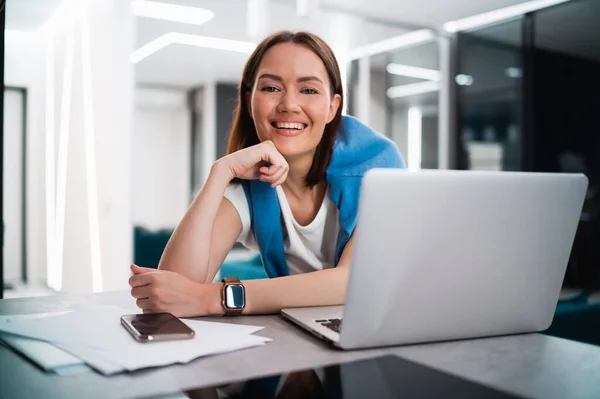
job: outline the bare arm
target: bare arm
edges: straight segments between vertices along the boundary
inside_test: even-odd
[[[272,142],[267,141],[239,151],[219,159],[212,167],[207,181],[192,203],[171,237],[164,251],[159,264],[159,270],[176,272],[198,283],[210,283],[242,230],[242,222],[235,208],[224,196],[225,189],[234,177],[245,179],[259,179],[269,182],[274,186],[282,183],[285,179],[289,168],[286,161],[276,149]],[[262,161],[267,161],[272,165],[268,167],[262,166]]]
[[[345,301],[354,239],[351,237],[336,268],[298,275],[270,279],[245,281],[246,293],[246,307],[243,314],[263,314],[278,313],[281,309],[289,307],[318,306],[343,304]],[[134,270],[136,275],[131,277],[132,296],[137,299],[136,303],[145,313],[165,311],[170,312],[179,317],[192,317],[224,313],[220,302],[222,283],[197,283],[179,274],[166,271],[152,271],[152,269]]]
[[[171,271],[178,273],[200,283],[209,282],[235,242],[242,229],[242,224],[240,218],[232,204],[223,197],[226,187],[230,180],[227,175],[226,170],[215,164],[205,184],[190,206],[185,215],[175,230],[164,251],[159,264],[159,269]]]
[[[333,269],[329,269],[296,275],[269,279],[243,281],[246,291],[246,305],[243,314],[265,314],[278,313],[281,309],[297,307],[339,305],[344,304],[346,296],[354,240],[352,235],[343,252],[337,267]],[[214,283],[206,286],[213,293],[209,294],[210,299],[209,314],[222,314],[223,310],[220,304],[220,295],[221,283]]]
[[[281,155],[275,152],[273,144],[266,142],[241,151],[225,162],[217,161],[205,185],[192,204],[171,238],[160,262],[160,271],[131,267],[136,275],[129,278],[133,297],[137,299],[136,304],[145,312],[169,311],[179,317],[185,317],[224,313],[221,304],[221,283],[210,283],[211,279],[242,229],[241,220],[232,204],[223,199],[224,191],[232,176],[255,178],[271,182],[274,187],[285,180],[288,168],[282,157],[279,163],[275,164]],[[337,305],[345,302],[354,239],[351,237],[336,268],[298,275],[270,279],[245,281],[246,293],[246,303],[245,314],[263,314],[276,313],[286,307]],[[269,161],[270,167],[259,166],[255,168],[241,167],[241,171],[231,170],[231,166],[255,165],[261,159]]]
[[[291,276],[262,280],[253,280],[245,281],[247,304],[244,313],[253,314],[263,314],[276,313],[285,308],[311,306],[342,305],[345,301],[354,239],[351,237],[343,252],[337,268],[323,270]]]

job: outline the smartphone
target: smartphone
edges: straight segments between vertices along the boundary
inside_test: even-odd
[[[136,341],[144,343],[151,342],[194,338],[195,332],[179,319],[170,313],[150,313],[148,314],[131,314],[121,316],[121,324],[126,328]]]

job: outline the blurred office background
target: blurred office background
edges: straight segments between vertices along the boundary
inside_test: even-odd
[[[224,154],[242,67],[255,44],[264,36],[280,29],[307,30],[322,36],[336,51],[346,81],[347,114],[356,116],[397,143],[411,169],[461,169],[587,173],[590,187],[565,282],[565,290],[597,289],[600,284],[600,245],[598,180],[600,171],[600,0],[447,0],[164,0],[153,2],[133,0],[7,0],[5,10],[3,197],[4,246],[3,261],[4,297],[13,297],[126,289],[130,262],[155,268],[168,238],[203,183],[211,164]],[[235,247],[227,262],[250,262],[254,254]]]

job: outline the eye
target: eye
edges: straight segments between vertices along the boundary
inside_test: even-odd
[[[280,90],[276,87],[272,86],[265,86],[261,88],[261,91],[266,92],[275,92]]]
[[[312,88],[305,88],[301,90],[301,93],[306,94],[318,94],[318,91]]]

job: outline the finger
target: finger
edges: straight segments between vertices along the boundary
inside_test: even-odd
[[[278,166],[277,168],[272,171],[272,173],[266,174],[261,174],[258,178],[262,181],[270,182],[274,182],[280,178],[280,173],[284,170],[283,166]]]
[[[275,188],[276,187],[284,183],[287,178],[287,172],[285,172],[283,176],[278,180],[276,182],[272,183],[271,187]]]
[[[150,299],[137,299],[136,302],[136,306],[137,306],[141,309],[151,309]]]
[[[272,141],[269,140],[262,143],[263,144],[264,152],[262,156],[262,160],[269,163],[273,165],[286,165],[287,163],[284,158],[275,145]]]
[[[283,166],[284,165],[278,164],[274,164],[268,167],[262,167],[267,169],[263,172],[261,172],[263,175],[272,176],[278,172],[280,171]]]
[[[131,293],[132,297],[137,298],[149,298],[150,296],[150,285],[145,285],[147,286],[135,287],[131,289]]]
[[[135,275],[130,277],[129,280],[129,285],[132,287],[139,287],[147,285],[151,283],[153,274],[138,274],[140,275]]]
[[[163,310],[154,306],[155,305],[147,305],[151,307],[147,308],[144,308],[143,311],[145,313],[162,313],[166,311],[164,310]]]
[[[272,188],[273,187],[275,187],[280,184],[281,184],[282,180],[281,182],[282,179],[285,175],[285,171],[281,171],[281,173],[279,173],[271,179],[270,179]],[[283,180],[285,180],[284,178]]]
[[[275,177],[272,184],[272,187],[275,187],[282,184],[287,178],[288,173],[288,169],[286,168],[282,168],[282,169]]]
[[[275,166],[272,166],[270,170],[269,171],[268,176],[272,177],[278,174],[283,170],[285,170],[287,166],[283,164],[279,164]]]
[[[131,271],[135,274],[141,274],[156,271],[156,269],[141,267],[134,264],[131,264],[130,267]]]

